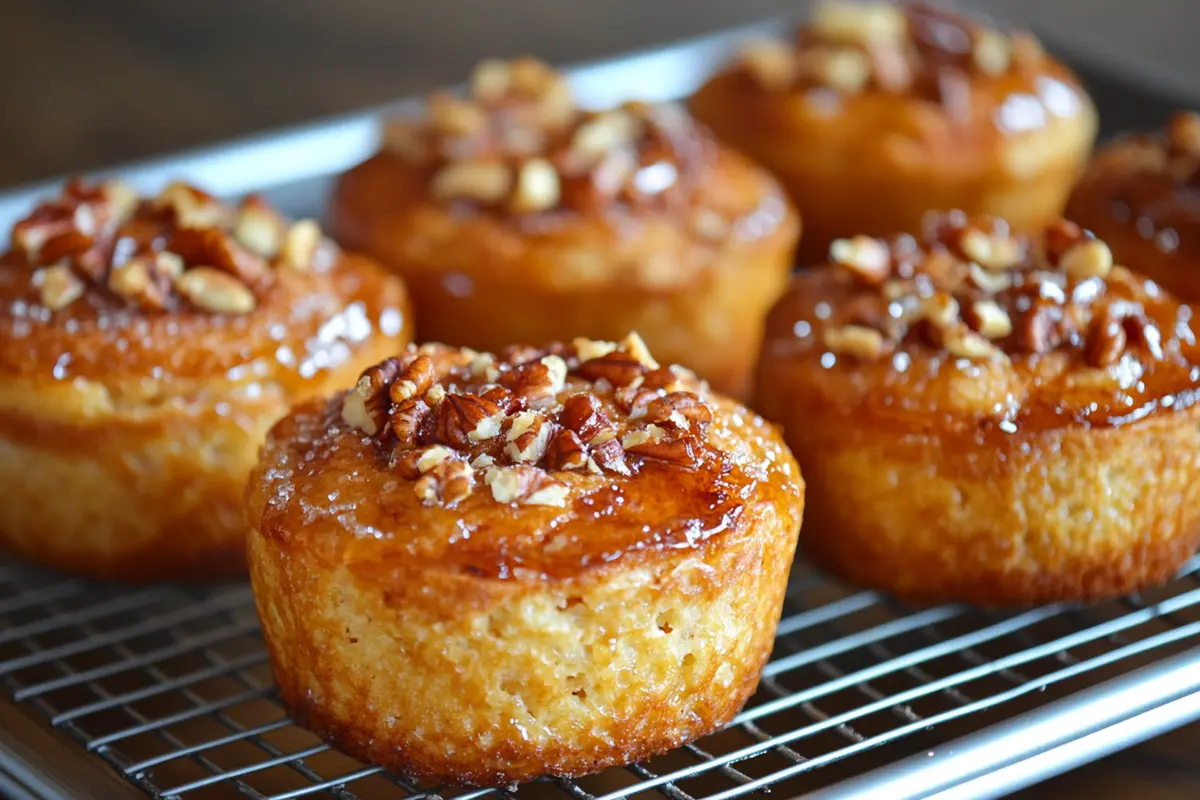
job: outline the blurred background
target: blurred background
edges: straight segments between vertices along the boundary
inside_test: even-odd
[[[531,53],[559,63],[591,59],[755,21],[804,13],[804,0],[567,0],[441,0],[431,3],[396,0],[215,0],[187,3],[149,0],[2,0],[0,106],[5,116],[0,128],[0,187],[147,156],[374,105],[460,79],[479,58]],[[1033,27],[1105,68],[1173,93],[1183,105],[1200,102],[1200,50],[1195,46],[1200,0],[965,0],[962,4]],[[1053,800],[1076,797],[1175,800],[1200,797],[1200,729],[1193,726],[1020,794],[1021,800]]]
[[[449,0],[424,4],[409,0],[215,0],[187,3],[154,0],[3,0],[0,52],[5,78],[1,81],[0,186],[131,159],[376,104],[462,78],[473,63],[485,56],[533,53],[558,63],[594,58],[754,21],[803,13],[805,0],[619,0],[563,2],[559,0]],[[1182,0],[967,0],[963,3],[1043,30],[1110,63],[1190,93],[1190,78],[1200,72],[1200,50],[1194,48],[1200,1]]]

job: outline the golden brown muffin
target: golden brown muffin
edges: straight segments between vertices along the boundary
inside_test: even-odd
[[[374,255],[404,276],[414,294],[419,339],[495,351],[517,341],[539,344],[581,336],[613,340],[636,328],[666,362],[686,364],[724,392],[745,393],[764,315],[785,284],[800,226],[776,182],[741,156],[719,146],[684,113],[672,107],[631,104],[597,114],[576,108],[564,78],[536,61],[521,59],[509,63],[485,62],[474,71],[469,99],[434,94],[424,118],[395,120],[386,127],[384,151],[340,178],[332,202],[332,232],[344,243]]]
[[[542,774],[577,775],[648,757],[711,732],[730,720],[752,693],[772,646],[803,507],[803,483],[794,461],[774,430],[743,406],[711,392],[686,369],[659,366],[635,334],[619,344],[577,339],[573,345],[510,349],[500,357],[435,344],[410,350],[367,371],[352,391],[301,406],[273,429],[248,489],[251,577],[281,698],[294,718],[357,758],[421,778],[491,786],[527,780]]]
[[[1115,265],[1107,245],[1069,223],[1057,222],[1036,237],[1013,237],[1002,220],[935,217],[921,240],[905,235],[883,240],[861,237],[834,243],[833,264],[802,273],[770,315],[757,381],[758,408],[781,424],[809,485],[809,509],[801,539],[822,564],[843,577],[917,601],[966,600],[990,606],[1095,599],[1127,593],[1166,579],[1194,552],[1200,532],[1200,410],[1195,405],[1200,379],[1190,312],[1153,283]]]
[[[793,43],[761,42],[749,45],[742,58],[708,82],[690,101],[691,111],[723,139],[772,170],[783,182],[805,218],[805,234],[800,253],[802,264],[821,263],[832,239],[859,234],[886,236],[899,231],[919,232],[923,212],[961,208],[968,213],[1002,215],[1017,229],[1031,229],[1057,218],[1091,148],[1098,125],[1093,105],[1073,74],[1048,56],[1028,32],[1006,33],[926,4],[831,1],[818,4],[810,21],[798,29]]]
[[[1122,137],[1101,149],[1073,194],[1066,213],[1069,218],[1091,230],[1110,244],[1116,257],[1188,302],[1200,300],[1200,115],[1183,111],[1173,116],[1164,130],[1156,135],[1135,134]]]
[[[245,570],[243,488],[266,430],[297,401],[330,391],[411,339],[410,311],[403,284],[371,261],[339,253],[311,220],[289,224],[256,197],[233,210],[193,187],[174,183],[157,197],[143,200],[122,184],[90,185],[75,180],[13,227],[11,250],[0,259],[0,545],[34,561],[87,575],[138,580],[197,579]]]

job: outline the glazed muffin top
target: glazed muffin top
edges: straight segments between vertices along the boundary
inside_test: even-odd
[[[540,349],[517,347],[497,356],[438,345],[415,347],[366,371],[354,388],[326,404],[310,404],[276,426],[264,451],[256,503],[251,512],[265,535],[320,548],[333,558],[391,568],[416,556],[475,574],[501,578],[528,575],[568,576],[637,551],[698,546],[715,535],[736,535],[768,506],[786,515],[797,511],[802,484],[794,461],[771,428],[746,409],[716,394],[684,368],[658,365],[636,334],[619,343],[581,340]],[[302,517],[328,498],[327,526],[299,524]]]
[[[1140,237],[1152,243],[1161,252],[1168,255],[1179,253],[1190,258],[1200,257],[1200,116],[1193,112],[1176,112],[1162,130],[1151,134],[1137,133],[1126,135],[1106,146],[1098,154],[1072,199],[1069,213],[1080,218],[1094,212],[1115,223],[1132,225]]]
[[[887,239],[860,237],[835,241],[830,252],[831,264],[799,276],[769,317],[765,359],[805,366],[819,392],[848,406],[869,401],[884,415],[926,415],[942,424],[994,425],[1010,433],[1022,426],[1047,427],[1073,423],[1112,425],[1133,421],[1160,410],[1185,407],[1194,401],[1200,380],[1191,310],[1153,283],[1114,263],[1110,247],[1073,223],[1058,221],[1035,236],[1013,235],[1002,220],[953,213],[930,215],[921,236],[900,235]]]
[[[616,204],[632,209],[661,210],[685,206],[717,154],[714,142],[680,108],[633,102],[605,111],[586,111],[577,106],[566,78],[537,59],[520,58],[510,61],[484,61],[473,70],[466,98],[443,91],[430,96],[423,119],[391,119],[384,127],[384,148],[427,172],[429,194],[438,201],[518,216],[565,209],[587,213]]]
[[[262,373],[291,373],[300,380],[341,364],[358,342],[379,331],[395,336],[407,328],[407,299],[399,282],[365,261],[342,254],[311,219],[290,223],[260,198],[252,195],[233,208],[194,186],[174,182],[154,197],[143,197],[117,180],[95,185],[78,179],[66,183],[58,196],[45,200],[12,227],[10,250],[0,257],[0,370],[33,376],[53,367],[53,378],[110,376],[195,377],[257,364]]]
[[[780,111],[786,120],[802,111],[805,118],[834,119],[853,110],[893,128],[911,129],[910,135],[932,137],[948,124],[958,129],[973,128],[999,136],[1021,134],[1049,127],[1055,119],[1079,117],[1090,109],[1090,102],[1074,77],[1044,52],[1037,39],[1026,31],[1007,32],[962,15],[922,3],[858,2],[853,0],[825,0],[817,5],[810,20],[797,29],[793,42],[761,41],[750,42],[726,75],[751,97],[796,98]]]

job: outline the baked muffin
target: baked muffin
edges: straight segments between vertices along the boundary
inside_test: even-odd
[[[882,236],[901,231],[918,233],[924,211],[953,209],[1005,217],[1015,229],[1033,229],[1058,217],[1092,147],[1098,123],[1093,105],[1073,74],[1045,53],[1031,34],[1004,32],[943,9],[920,4],[833,0],[816,5],[811,20],[798,29],[793,42],[750,43],[739,60],[710,80],[691,100],[690,110],[720,137],[772,170],[783,182],[804,217],[805,233],[800,254],[802,264],[820,263],[833,239],[859,234]]]
[[[369,260],[340,253],[311,220],[289,224],[257,197],[231,209],[194,187],[174,183],[155,198],[140,198],[124,184],[72,182],[14,226],[10,251],[0,257],[0,546],[45,565],[95,576],[137,580],[201,579],[245,570],[243,487],[266,431],[296,401],[329,392],[411,339],[410,312],[402,282]]]
[[[1066,600],[1092,600],[1132,592],[1168,578],[1194,552],[1200,531],[1200,410],[1194,405],[1200,380],[1191,313],[1152,282],[1116,265],[1106,244],[1071,223],[1056,222],[1036,237],[1013,236],[1001,220],[948,215],[932,219],[923,237],[838,240],[830,251],[834,264],[802,273],[771,313],[757,378],[757,408],[781,424],[811,490],[802,541],[820,562],[839,576],[916,601],[965,601],[998,606]]]
[[[382,152],[343,175],[336,187],[331,208],[333,234],[345,244],[372,254],[406,278],[415,299],[419,339],[495,351],[515,342],[540,344],[582,336],[616,340],[635,328],[666,363],[684,363],[725,393],[745,392],[765,313],[785,284],[800,226],[776,182],[744,158],[714,143],[708,133],[677,108],[634,103],[602,112],[585,112],[576,107],[565,79],[538,61],[484,62],[472,73],[470,96],[432,95],[424,117],[388,122]]]
[[[351,755],[398,772],[439,781],[492,785],[528,780],[542,774],[577,775],[651,756],[711,732],[729,720],[752,694],[772,646],[802,511],[804,487],[794,461],[773,429],[744,407],[710,391],[687,370],[657,365],[637,336],[618,344],[578,339],[573,345],[510,349],[500,357],[436,344],[409,350],[366,371],[352,391],[302,405],[272,430],[248,489],[251,577],[280,696],[294,718]]]
[[[1130,134],[1102,147],[1072,195],[1066,214],[1070,219],[1090,229],[1109,243],[1116,258],[1136,266],[1139,271],[1189,303],[1200,299],[1200,181],[1200,115],[1182,111],[1171,118],[1163,131],[1152,135]]]

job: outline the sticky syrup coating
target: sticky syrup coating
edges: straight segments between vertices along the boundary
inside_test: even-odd
[[[1092,148],[1098,126],[1094,106],[1074,74],[1045,53],[1030,33],[1002,31],[960,15],[917,4],[835,2],[818,3],[812,19],[799,27],[792,42],[749,42],[745,53],[705,84],[688,103],[692,113],[723,139],[771,170],[783,183],[806,220],[799,256],[802,265],[821,263],[832,239],[858,234],[885,236],[897,231],[918,232],[923,212],[951,208],[1003,217],[1017,229],[1033,230],[1057,217]]]
[[[562,77],[547,70],[552,85],[568,93],[548,120],[544,107],[524,96],[491,97],[481,89],[450,107],[470,110],[480,130],[465,135],[444,99],[433,98],[424,118],[392,122],[384,131],[384,150],[339,179],[331,207],[332,230],[341,242],[374,255],[403,275],[415,295],[420,337],[494,352],[515,341],[545,343],[581,335],[613,340],[636,328],[664,360],[686,364],[723,391],[744,394],[761,331],[761,318],[786,281],[801,225],[776,181],[742,156],[715,143],[707,132],[678,109],[634,103],[597,113],[578,110]],[[475,74],[517,70],[517,62],[480,65]]]
[[[1119,259],[1138,266],[1139,271],[1189,303],[1200,299],[1200,195],[1196,194],[1197,169],[1200,164],[1200,116],[1190,112],[1176,112],[1162,129],[1151,134],[1129,134],[1108,144],[1099,151],[1073,193],[1065,216],[1091,229],[1108,242]]]
[[[770,315],[756,386],[756,408],[780,424],[812,490],[803,540],[820,562],[850,579],[918,601],[964,600],[994,606],[1114,596],[1165,580],[1195,550],[1200,512],[1195,399],[1200,382],[1190,311],[1149,281],[1104,258],[1107,247],[1073,225],[1057,224],[1035,238],[996,236],[1001,222],[953,216],[936,218],[927,236],[881,242],[888,266],[862,271],[870,246],[833,248],[848,260],[801,274]],[[994,264],[988,270],[962,252],[964,240],[975,254]],[[990,234],[993,248],[981,251],[972,231]]]
[[[419,777],[489,785],[526,780],[541,774],[578,775],[664,751],[716,729],[751,695],[773,639],[803,503],[803,485],[794,461],[774,431],[753,413],[704,387],[687,373],[639,363],[636,339],[617,343],[580,342],[589,357],[580,362],[578,344],[512,352],[483,367],[478,354],[437,346],[402,354],[400,375],[424,356],[432,362],[432,381],[391,380],[385,425],[368,434],[348,393],[300,407],[271,433],[248,493],[252,580],[280,693],[291,714],[354,756]],[[480,399],[498,385],[514,389],[494,435],[474,439],[458,424],[455,397]],[[553,427],[542,453],[520,438],[530,412]],[[410,432],[400,407],[414,399],[431,400],[427,420]],[[562,460],[556,437],[580,428],[582,461]],[[448,479],[464,473],[450,464],[467,465],[474,489],[447,495]],[[450,453],[423,472],[407,467],[438,447]],[[672,413],[654,401],[691,395],[671,424]],[[533,476],[528,484],[507,484],[507,473]],[[550,387],[539,377],[548,358],[552,374]],[[669,374],[675,386],[645,389]],[[430,476],[439,483],[432,493],[420,488]],[[495,464],[469,467],[486,454]],[[586,398],[588,415],[573,409]]]
[[[70,302],[54,309],[34,276],[49,266],[79,269],[70,259],[46,266],[18,246],[0,258],[0,473],[9,502],[0,504],[0,543],[25,557],[73,572],[130,580],[201,579],[245,570],[241,500],[244,483],[266,430],[296,401],[328,391],[412,337],[408,298],[401,283],[368,259],[332,251],[334,258],[307,271],[271,266],[272,276],[253,288],[254,308],[236,313],[219,313],[196,306],[176,294],[164,308],[149,308],[108,288],[107,277],[75,273],[81,289]]]

